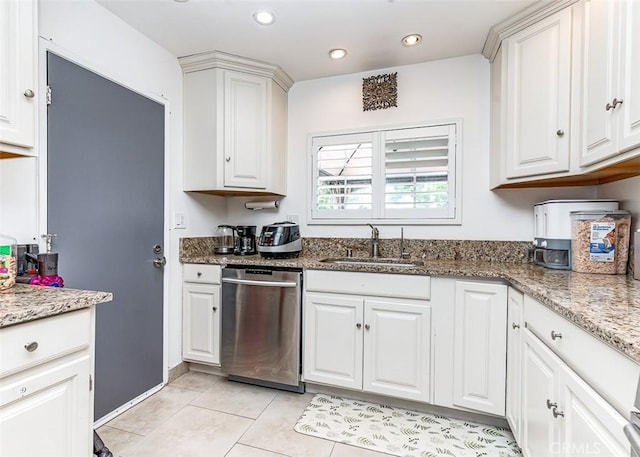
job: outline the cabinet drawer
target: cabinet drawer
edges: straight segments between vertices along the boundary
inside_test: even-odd
[[[221,272],[221,267],[218,265],[192,264],[183,264],[183,281],[188,282],[220,284]]]
[[[31,367],[89,347],[91,343],[91,309],[85,309],[1,329],[0,330],[0,378]],[[26,347],[31,344],[35,347],[37,342],[37,347],[30,352]]]
[[[640,365],[563,317],[553,311],[529,296],[525,296],[524,305],[524,317],[525,325],[595,390],[622,414],[627,418],[629,410],[633,407],[637,383],[640,373]],[[556,339],[552,338],[552,331],[556,334]]]
[[[308,270],[305,275],[306,291],[317,291],[385,297],[420,299],[430,299],[431,287],[431,280],[429,276],[374,273],[344,272],[317,270]]]

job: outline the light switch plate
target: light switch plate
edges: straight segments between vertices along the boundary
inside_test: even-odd
[[[173,228],[176,229],[186,229],[186,221],[184,213],[176,212],[174,214],[174,219]]]

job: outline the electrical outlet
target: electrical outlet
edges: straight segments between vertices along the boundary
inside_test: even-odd
[[[173,228],[176,229],[186,229],[186,221],[184,213],[175,212],[174,215],[174,219]]]
[[[298,224],[299,222],[299,215],[295,214],[291,214],[286,216],[287,217],[287,221],[292,222]]]

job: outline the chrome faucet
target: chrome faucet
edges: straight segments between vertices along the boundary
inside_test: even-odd
[[[378,256],[379,234],[379,230],[371,224],[366,224],[371,227],[372,231],[371,238],[371,257],[373,258],[377,258]]]
[[[404,259],[409,258],[409,253],[405,251],[404,246],[404,242],[403,227],[401,227],[400,242],[400,253],[399,257],[400,259]]]

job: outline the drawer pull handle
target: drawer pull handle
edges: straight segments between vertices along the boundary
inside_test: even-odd
[[[512,323],[512,328],[513,330],[521,328],[520,327],[520,325],[515,323]]]
[[[556,408],[558,406],[557,402],[551,402],[551,400],[549,399],[546,400],[546,405],[548,409]]]
[[[555,406],[552,411],[554,418],[563,417],[565,416],[564,412],[560,411],[559,412]]]
[[[556,333],[556,332],[552,330],[551,332],[551,336],[552,340],[560,339],[562,338],[562,334],[560,333]]]
[[[27,351],[30,352],[34,352],[38,347],[38,343],[34,341],[34,342],[29,343],[24,346]]]

